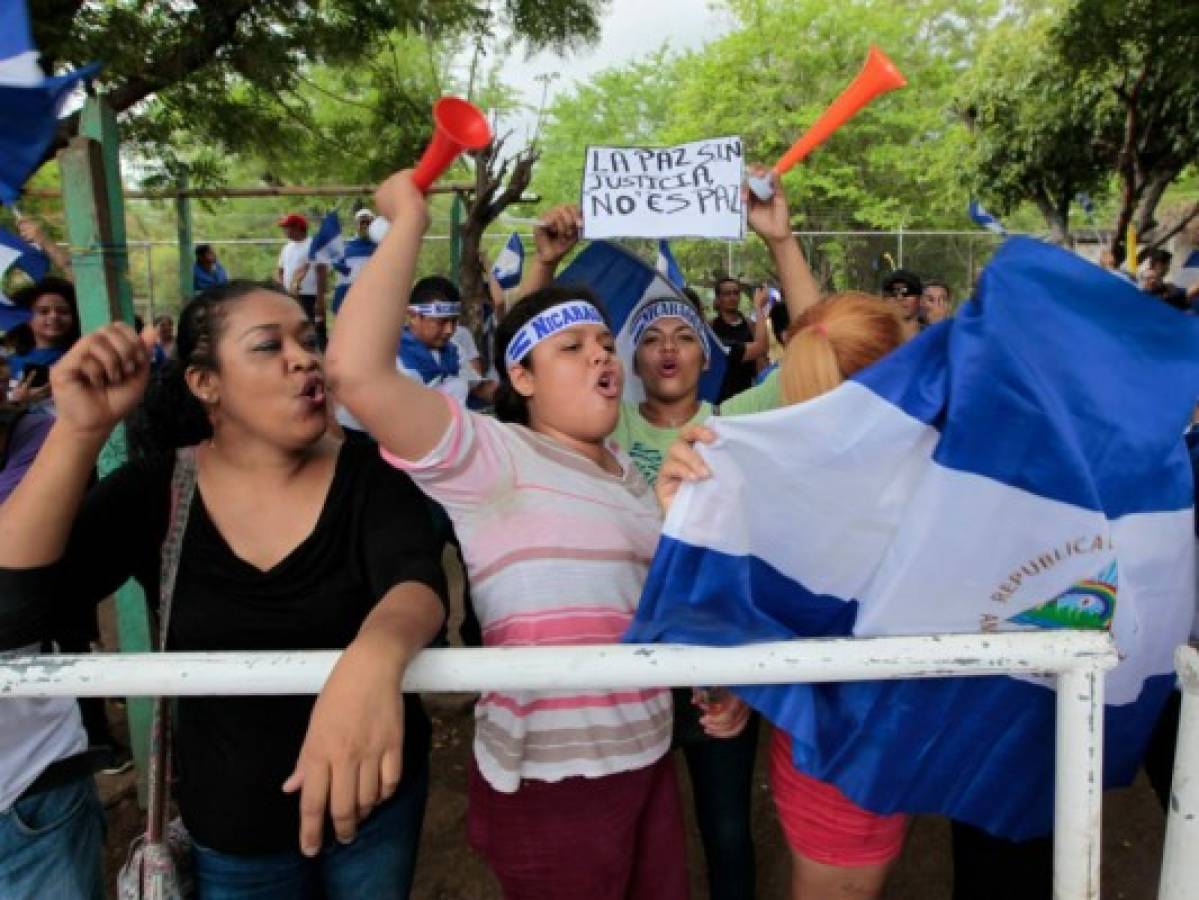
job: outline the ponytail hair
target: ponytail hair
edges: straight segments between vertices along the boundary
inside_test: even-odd
[[[560,286],[554,285],[534,292],[518,301],[501,320],[495,331],[493,356],[499,378],[499,385],[495,393],[494,402],[496,417],[501,421],[529,425],[529,414],[527,401],[512,385],[505,356],[508,345],[524,325],[541,313],[559,304],[579,299],[594,306],[610,326],[607,311],[595,293],[585,286]],[[523,367],[532,370],[531,352],[519,361]]]
[[[274,286],[247,280],[236,280],[205,290],[186,303],[179,315],[174,354],[152,377],[142,402],[130,417],[128,433],[130,458],[146,462],[164,462],[172,458],[176,448],[191,446],[211,438],[213,433],[208,411],[187,385],[186,372],[192,368],[218,371],[216,347],[223,332],[225,316],[230,306],[251,293],[261,290],[278,290]]]
[[[855,373],[882,358],[903,343],[902,324],[890,305],[878,298],[861,292],[845,292],[832,295],[806,310],[789,329],[779,377],[783,402],[788,405],[803,402],[830,391]]]

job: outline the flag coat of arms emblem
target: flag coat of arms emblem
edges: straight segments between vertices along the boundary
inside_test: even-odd
[[[978,296],[957,313],[837,388],[806,403],[754,416],[711,420],[719,440],[704,452],[715,477],[682,488],[671,510],[628,640],[726,645],[801,637],[907,635],[1061,627],[1110,629],[1123,661],[1106,678],[1105,778],[1110,785],[1130,782],[1162,704],[1173,685],[1172,649],[1187,639],[1196,608],[1192,474],[1183,435],[1199,393],[1199,320],[1148,299],[1133,286],[1060,249],[1019,237],[1006,242],[982,276]],[[877,813],[938,812],[1014,840],[1048,833],[1052,824],[1054,721],[1053,681],[1044,678],[991,676],[744,688],[738,693],[791,736],[798,769],[835,785],[858,804]]]

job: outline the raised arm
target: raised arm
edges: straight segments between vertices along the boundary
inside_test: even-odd
[[[37,456],[24,478],[0,509],[0,568],[25,569],[49,565],[62,556],[98,455],[111,430],[133,409],[144,391],[149,376],[149,357],[137,334],[128,325],[116,323],[83,337],[50,372],[58,417]]]
[[[791,230],[789,207],[780,180],[772,174],[774,193],[769,201],[761,201],[749,190],[744,191],[749,226],[762,238],[772,256],[789,316],[793,322],[806,309],[820,300],[820,291],[801,249]],[[759,165],[751,168],[756,175],[766,175],[766,170]]]
[[[73,278],[73,271],[69,253],[48,237],[37,221],[26,217],[20,217],[17,221],[19,234],[25,241],[38,247],[48,256],[53,264],[69,278]]]
[[[766,310],[766,304],[768,296],[764,288],[760,287],[755,290],[753,301],[755,309],[754,332],[753,340],[745,346],[742,358],[745,362],[757,361],[767,356],[769,352],[769,345],[768,316]]]
[[[422,238],[429,223],[425,197],[412,182],[408,169],[391,176],[376,192],[377,210],[393,224],[354,282],[342,306],[327,355],[326,372],[333,393],[384,447],[399,458],[416,461],[433,450],[450,425],[451,411],[444,396],[397,372],[395,362],[404,324]]]
[[[556,274],[558,266],[564,257],[578,242],[581,228],[581,212],[578,206],[568,204],[551,208],[541,215],[539,223],[534,229],[535,257],[526,269],[521,285],[517,290],[517,300],[551,284]]]

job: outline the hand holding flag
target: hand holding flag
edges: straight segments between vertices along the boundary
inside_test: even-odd
[[[524,248],[518,233],[513,232],[497,257],[491,269],[491,273],[499,285],[505,290],[517,287],[520,283],[523,269],[524,253]]]

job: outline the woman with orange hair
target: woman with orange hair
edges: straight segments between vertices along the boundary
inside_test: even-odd
[[[880,895],[888,870],[901,851],[908,821],[903,814],[883,816],[862,809],[833,786],[798,771],[793,761],[789,734],[776,729],[771,742],[770,776],[778,815],[792,853],[792,900],[874,897]],[[885,302],[862,292],[834,294],[804,311],[789,330],[779,375],[780,393],[783,405],[801,403],[822,395],[897,348],[905,340],[902,321]],[[656,493],[664,510],[668,509],[681,482],[709,478],[710,472],[692,446],[696,441],[711,442],[715,434],[703,426],[688,426],[669,450],[657,478]],[[736,699],[724,705],[720,715],[731,723],[744,719],[742,702]]]

